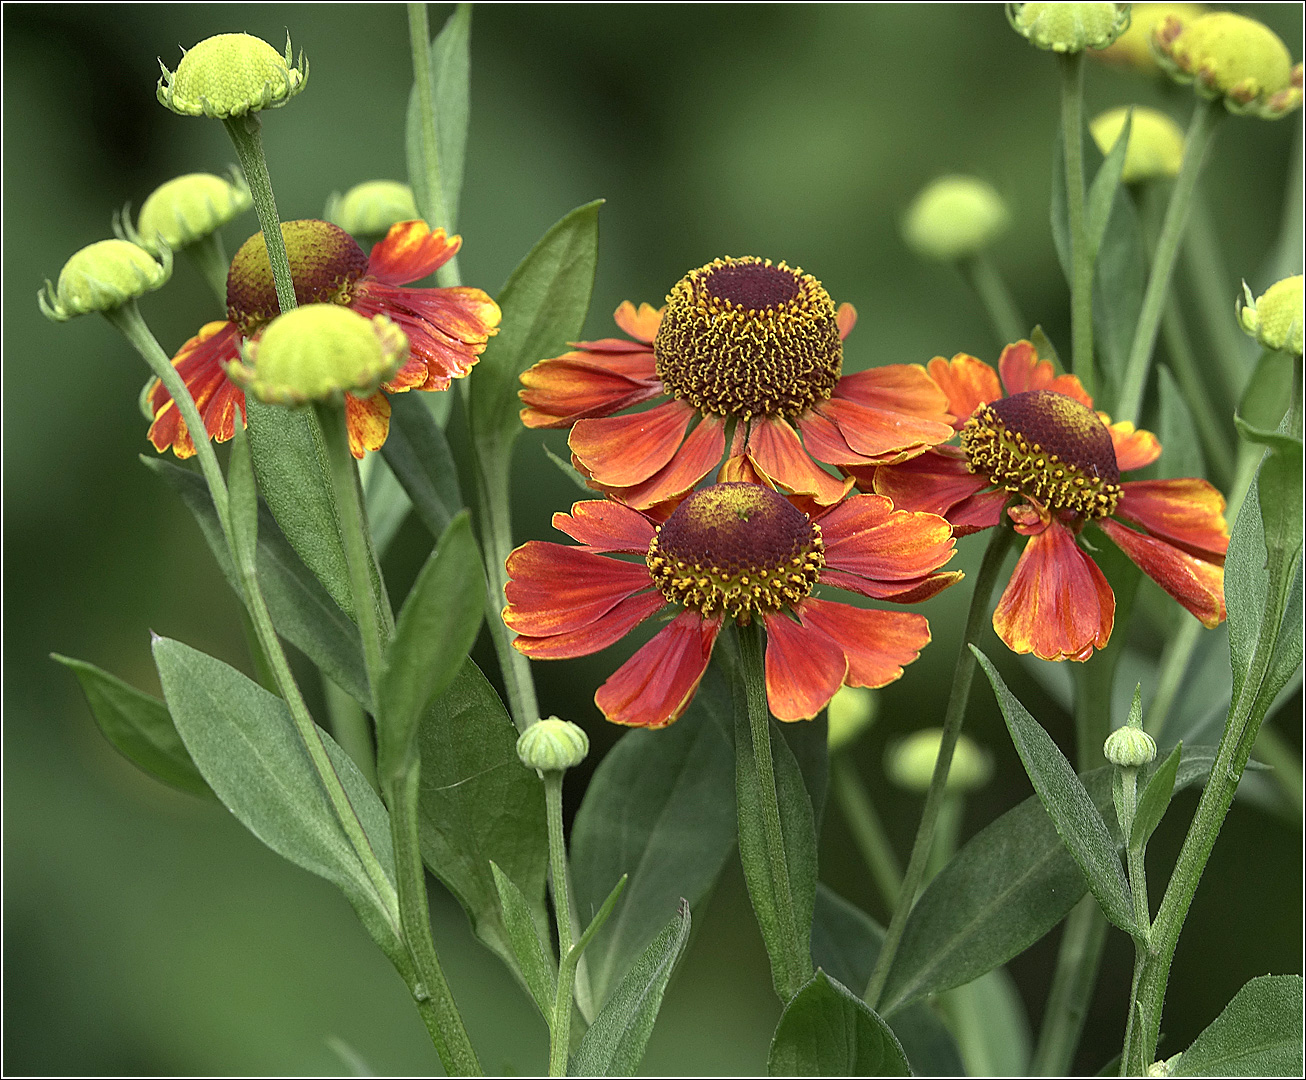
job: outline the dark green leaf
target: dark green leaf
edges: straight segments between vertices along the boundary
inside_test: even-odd
[[[1095,349],[1103,382],[1112,389],[1106,394],[1099,392],[1108,402],[1122,381],[1147,282],[1149,264],[1143,246],[1138,215],[1128,191],[1121,187],[1116,190],[1104,236],[1097,251],[1094,274],[1093,309]]]
[[[1238,415],[1250,428],[1271,432],[1277,428],[1291,402],[1293,373],[1293,360],[1287,353],[1267,349],[1260,357],[1238,405]]]
[[[408,595],[386,652],[386,668],[381,683],[382,716],[387,730],[378,733],[380,740],[402,756],[410,745],[420,717],[432,699],[447,687],[465,660],[480,628],[484,607],[484,580],[479,551],[471,532],[470,515],[464,510],[450,525],[432,551]]]
[[[556,971],[545,946],[542,942],[530,906],[510,878],[491,860],[490,865],[501,906],[502,919],[508,941],[516,962],[517,969],[542,1016],[547,1020],[551,1019],[556,989]]]
[[[1095,261],[1104,239],[1108,223],[1119,187],[1132,125],[1133,114],[1131,109],[1116,141],[1096,173],[1087,193],[1085,205],[1085,225],[1089,247]]]
[[[1161,366],[1158,370],[1159,415],[1158,434],[1164,452],[1157,464],[1158,477],[1165,478],[1199,477],[1205,475],[1204,461],[1190,411],[1174,378],[1167,367]]]
[[[902,1048],[889,1026],[859,998],[819,969],[786,1006],[773,1038],[768,1059],[768,1073],[773,1076],[907,1076],[912,1074]]]
[[[1029,1025],[1023,1002],[1013,980],[1005,968],[996,968],[975,980],[953,989],[938,1000],[948,1019],[961,1049],[967,1076],[1026,1076],[1031,1052]]]
[[[503,921],[490,860],[494,861],[518,888],[542,934],[547,935],[548,920],[544,902],[547,855],[543,788],[535,774],[521,765],[516,753],[517,732],[496,693],[470,659],[464,662],[450,686],[425,709],[418,731],[421,771],[419,806],[420,841],[424,862],[461,902],[478,937],[513,967],[516,961]]]
[[[630,876],[621,907],[594,939],[585,956],[593,1001],[600,1005],[630,963],[661,929],[667,912],[681,896],[696,906],[713,886],[736,843],[731,701],[723,677],[713,664],[684,716],[665,730],[627,732],[601,761],[590,782],[572,830],[570,856],[576,906],[582,921],[596,912],[611,882],[625,872]]]
[[[1164,815],[1171,799],[1181,754],[1182,745],[1180,742],[1153,772],[1138,800],[1137,808],[1129,839],[1129,846],[1139,848],[1145,845]]]
[[[623,874],[618,880],[572,948],[577,957],[585,952],[597,934],[607,922],[624,890],[629,880],[628,875]]]
[[[1280,630],[1265,681],[1267,688],[1273,690],[1280,696],[1291,686],[1294,680],[1300,683],[1303,657],[1303,569],[1301,557],[1296,560],[1296,568],[1288,588]]]
[[[1269,452],[1262,463],[1256,480],[1261,497],[1259,501],[1265,543],[1270,554],[1282,550],[1290,559],[1302,545],[1303,530],[1301,508],[1303,477],[1303,444],[1301,439],[1282,433],[1256,429],[1239,418],[1235,418],[1240,434],[1247,440],[1269,446]]]
[[[433,216],[431,193],[426,189],[427,170],[422,149],[416,87],[410,94],[407,112],[406,139],[408,173],[416,204],[425,219],[433,225],[443,225],[450,234],[455,232],[464,172],[465,150],[469,117],[469,49],[471,4],[459,4],[431,45],[431,89],[434,106],[439,174],[447,220],[437,223]]]
[[[1065,163],[1065,152],[1064,133],[1059,126],[1054,142],[1051,175],[1050,222],[1055,251],[1067,285],[1073,280]]]
[[[156,778],[172,786],[197,795],[212,795],[211,791],[190,757],[164,704],[92,664],[57,654],[51,654],[53,659],[65,666],[76,676],[99,728],[112,745],[137,766]]]
[[[634,963],[584,1036],[569,1066],[569,1074],[575,1076],[629,1076],[635,1074],[656,1019],[667,984],[688,942],[691,920],[689,905],[682,900],[676,915]]]
[[[1303,1060],[1303,979],[1299,976],[1278,976],[1267,975],[1252,979],[1240,990],[1216,1020],[1208,1026],[1179,1058],[1173,1076],[1301,1076]]]
[[[814,720],[779,725],[779,729],[797,762],[812,806],[816,833],[820,834],[829,780],[828,723],[826,714],[823,710]]]
[[[983,653],[971,646],[989,678],[1013,741],[1035,789],[1087,880],[1090,889],[1109,920],[1131,934],[1135,926],[1129,889],[1109,830],[1101,814],[1071,766],[1045,731],[1008,689],[995,668]]]
[[[256,566],[258,519],[258,494],[248,441],[243,424],[235,424],[228,469],[229,518],[237,557],[245,568]]]
[[[381,452],[412,503],[415,511],[432,536],[440,536],[463,504],[455,466],[445,435],[419,394],[395,394],[391,400],[391,424],[389,434]]]
[[[403,524],[412,508],[412,504],[404,489],[391,470],[377,454],[364,460],[365,473],[365,509],[378,557],[382,557]],[[390,439],[394,436],[393,415]]]
[[[307,656],[325,674],[363,706],[370,709],[371,700],[361,654],[361,644],[357,628],[300,559],[265,506],[260,506],[258,530],[258,573],[260,585],[277,632]],[[205,482],[197,473],[162,459],[141,456],[141,461],[175,490],[196,519],[219,566],[238,597],[242,594]]]

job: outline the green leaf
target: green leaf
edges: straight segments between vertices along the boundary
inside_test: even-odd
[[[778,725],[779,729],[796,760],[813,809],[814,827],[819,837],[829,781],[828,720],[824,711],[812,720]]]
[[[257,574],[276,631],[308,657],[325,674],[368,710],[372,704],[361,653],[361,643],[356,626],[299,558],[265,506],[259,506]],[[141,461],[174,489],[195,518],[226,579],[239,598],[243,595],[204,479],[195,472],[162,459],[142,456]]]
[[[390,431],[381,451],[387,464],[403,488],[423,524],[433,536],[440,536],[464,504],[458,484],[457,472],[444,432],[436,422],[430,410],[417,394],[411,392],[392,396]]]
[[[1299,976],[1266,976],[1254,978],[1241,988],[1229,1004],[1179,1058],[1173,1076],[1301,1076],[1303,1060],[1303,979]]]
[[[258,519],[258,493],[247,435],[243,425],[235,424],[228,466],[228,488],[229,518],[237,557],[245,567],[256,566]]]
[[[519,375],[535,362],[562,352],[567,342],[579,336],[588,309],[597,260],[598,212],[602,199],[574,209],[551,228],[513,272],[497,298],[503,314],[498,335],[492,338],[470,377],[470,413],[472,432],[483,457],[505,463],[520,429]]]
[[[1237,414],[1250,428],[1271,431],[1277,428],[1291,402],[1293,374],[1293,360],[1287,353],[1267,349],[1261,355],[1239,403]]]
[[[447,688],[470,651],[481,626],[484,607],[484,580],[479,550],[472,535],[469,512],[463,511],[450,525],[432,551],[406,599],[387,649],[385,671],[381,681],[382,715],[387,731],[377,732],[382,742],[402,756],[410,746],[420,718],[433,698]]]
[[[1138,800],[1136,812],[1129,839],[1129,846],[1136,849],[1142,849],[1162,819],[1169,805],[1172,796],[1183,744],[1178,742],[1172,751],[1153,772]]]
[[[1029,341],[1033,344],[1040,359],[1051,361],[1058,372],[1064,372],[1065,368],[1060,359],[1055,347],[1041,325],[1036,325],[1031,332]]]
[[[1132,125],[1133,114],[1130,108],[1117,140],[1096,173],[1087,193],[1085,205],[1085,224],[1089,249],[1095,261],[1103,241],[1119,187]]]
[[[691,923],[690,906],[681,899],[677,914],[634,963],[584,1036],[569,1066],[569,1074],[575,1076],[629,1076],[635,1074],[656,1019],[667,984],[688,942]]]
[[[545,881],[548,856],[543,788],[535,774],[521,765],[516,753],[517,732],[497,695],[470,658],[463,663],[451,685],[426,708],[417,731],[421,759],[419,819],[421,851],[426,864],[460,901],[477,936],[516,971],[516,960],[502,916],[491,860],[518,886],[538,929],[547,936],[548,919],[545,907]]]
[[[252,833],[284,858],[340,887],[378,944],[392,957],[402,954],[388,814],[377,795],[347,755],[319,728],[314,731],[324,746],[369,845],[366,856],[380,867],[386,881],[381,886],[370,876],[341,823],[284,701],[221,661],[173,640],[156,637],[152,646],[169,711],[194,762],[216,795]]]
[[[427,168],[421,148],[420,119],[415,85],[410,94],[406,119],[406,149],[409,180],[419,212],[432,225],[443,225],[450,235],[455,232],[464,173],[465,151],[470,109],[469,98],[470,66],[469,51],[471,4],[459,4],[431,44],[431,89],[435,112],[436,138],[440,180],[447,220],[440,223],[434,220],[431,194],[426,187]]]
[[[573,945],[568,955],[575,954],[578,958],[585,952],[595,936],[607,922],[624,890],[629,880],[628,874],[622,874],[579,938]]]
[[[177,732],[166,706],[155,698],[138,690],[109,673],[89,663],[57,654],[51,654],[52,658],[70,670],[78,680],[98,727],[111,744],[142,770],[173,787],[201,796],[211,796],[212,792],[192,760]]]
[[[859,998],[819,969],[786,1006],[772,1040],[768,1061],[768,1073],[773,1076],[909,1076],[911,1071],[902,1048],[889,1026]]]
[[[530,907],[521,892],[506,874],[491,860],[490,865],[500,902],[504,927],[518,970],[532,998],[546,1021],[551,1019],[556,988],[556,970],[542,941]]]
[[[1102,242],[1097,250],[1094,273],[1093,308],[1095,350],[1104,380],[1111,389],[1105,397],[1110,401],[1121,384],[1146,288],[1149,264],[1142,242],[1141,226],[1130,194],[1124,187],[1116,189]]]
[[[393,472],[377,454],[363,461],[365,508],[378,557],[382,557],[387,550],[412,509],[412,502]],[[394,432],[392,415],[391,438]]]
[[[1052,739],[1009,690],[987,657],[972,645],[972,649],[986,672],[1021,760],[1039,796],[1071,853],[1083,872],[1089,887],[1108,919],[1119,928],[1131,933],[1136,929],[1129,890],[1111,834],[1101,814],[1071,766]]]
[[[1191,414],[1174,378],[1167,367],[1159,366],[1157,372],[1159,399],[1159,414],[1158,435],[1164,451],[1157,464],[1157,475],[1167,479],[1205,476],[1204,459]]]
[[[974,981],[955,988],[941,998],[940,1003],[956,1036],[965,1065],[965,1074],[972,1076],[1026,1076],[1031,1054],[1031,1041],[1028,1021],[1023,1002],[1013,980],[1005,968],[995,968]]]
[[[570,845],[570,859],[576,907],[583,921],[599,908],[609,883],[625,872],[630,878],[620,910],[595,937],[585,956],[594,1004],[600,1005],[626,969],[660,931],[667,911],[683,896],[693,908],[710,892],[735,845],[733,714],[728,689],[716,664],[710,667],[691,705],[674,725],[659,731],[636,730],[626,733],[599,763],[574,821]]]

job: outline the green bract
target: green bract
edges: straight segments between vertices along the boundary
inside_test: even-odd
[[[903,234],[908,247],[922,257],[943,261],[951,261],[975,255],[986,247],[1008,227],[1010,217],[1006,206],[994,187],[980,179],[959,174],[939,178],[926,187],[911,204],[903,221]]]
[[[931,728],[915,732],[889,748],[885,758],[886,773],[898,786],[914,791],[925,792],[929,787],[941,744],[942,728]],[[992,774],[992,763],[989,754],[966,735],[961,734],[956,744],[947,781],[947,789],[955,791],[973,790],[986,784]]]
[[[229,221],[251,208],[252,200],[243,179],[236,173],[231,180],[208,173],[193,173],[177,177],[161,185],[145,200],[134,229],[124,215],[125,237],[150,252],[157,251],[157,240],[174,249],[180,249],[205,238]]]
[[[328,220],[354,235],[384,234],[393,224],[420,218],[412,190],[407,184],[386,180],[375,180],[357,184],[342,196],[333,195],[327,203],[326,216]]]
[[[1089,125],[1093,139],[1103,155],[1108,154],[1123,130],[1128,114],[1132,111],[1132,121],[1120,180],[1129,184],[1163,178],[1172,178],[1178,175],[1184,151],[1184,135],[1176,123],[1167,115],[1157,110],[1139,106],[1115,108],[1099,115]]]
[[[522,733],[517,742],[518,757],[524,765],[542,772],[561,771],[573,767],[583,761],[589,751],[589,741],[586,732],[576,724],[552,716],[530,726]]]
[[[309,69],[302,53],[295,64],[288,35],[284,57],[261,39],[244,33],[210,36],[185,53],[175,72],[169,71],[160,59],[161,76],[155,92],[160,103],[180,115],[205,116],[224,119],[284,105],[306,87]]]
[[[1129,25],[1130,3],[1011,3],[1007,5],[1008,20],[1014,29],[1038,48],[1063,53],[1079,52],[1089,48],[1102,49],[1112,44]]]
[[[1259,298],[1254,298],[1244,282],[1244,300],[1239,311],[1239,320],[1244,330],[1264,347],[1301,356],[1303,352],[1303,275],[1296,275],[1281,280],[1270,286]]]
[[[82,249],[68,260],[60,273],[57,286],[53,286],[47,279],[44,291],[38,291],[38,303],[43,314],[54,321],[64,321],[81,314],[109,311],[160,287],[169,279],[172,269],[171,252],[164,248],[158,261],[137,245],[121,239],[99,241]]]

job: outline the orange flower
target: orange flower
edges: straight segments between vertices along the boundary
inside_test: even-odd
[[[442,228],[432,233],[423,220],[396,223],[368,257],[343,229],[320,220],[284,222],[282,226],[298,303],[338,303],[366,316],[384,314],[408,336],[411,358],[382,389],[390,394],[410,390],[442,390],[469,372],[500,322],[500,308],[487,294],[476,288],[404,288],[405,284],[427,276],[453,256],[461,246],[461,237],[447,238]],[[226,365],[240,358],[240,342],[256,336],[280,312],[263,237],[260,232],[243,244],[231,264],[227,282],[228,321],[208,323],[178,351],[172,361],[191,392],[209,437],[220,442],[231,438],[238,413],[244,421],[244,393],[226,374]],[[351,452],[358,458],[384,444],[388,431],[390,407],[384,392],[365,398],[345,395]],[[147,392],[154,419],[148,436],[160,453],[170,446],[180,459],[195,454],[192,438],[165,388],[156,380]]]
[[[533,659],[560,659],[592,654],[618,641],[637,625],[670,605],[679,613],[597,690],[595,702],[609,720],[626,725],[662,727],[680,717],[704,675],[717,635],[728,617],[742,623],[760,617],[767,633],[765,676],[771,713],[785,721],[815,717],[841,685],[880,687],[898,678],[931,637],[923,615],[863,609],[811,596],[818,581],[877,599],[906,603],[924,599],[959,580],[961,573],[938,571],[952,557],[954,544],[949,524],[937,515],[896,511],[886,497],[858,494],[828,509],[804,499],[789,499],[766,486],[731,481],[691,493],[663,522],[612,500],[581,502],[553,519],[555,527],[580,542],[580,547],[532,540],[510,554],[504,621],[517,635],[514,647]],[[614,554],[640,555],[642,563],[613,558]]]
[[[1018,532],[1030,538],[992,618],[997,634],[1013,651],[1051,660],[1085,660],[1109,641],[1114,619],[1115,598],[1102,572],[1075,540],[1091,522],[1167,592],[1209,628],[1224,620],[1223,565],[1229,538],[1221,493],[1201,478],[1120,482],[1120,473],[1151,465],[1162,453],[1156,436],[1093,411],[1092,402],[1074,375],[1054,377],[1051,362],[1040,360],[1032,344],[1024,340],[1005,348],[998,363],[1002,381],[990,366],[966,354],[932,360],[928,371],[948,396],[950,409],[959,417],[960,448],[940,447],[903,464],[853,472],[860,486],[890,497],[897,508],[943,513],[960,536],[999,524],[1004,509]]]
[[[601,490],[640,510],[686,493],[721,462],[729,436],[732,449],[717,479],[767,482],[826,505],[838,502],[852,486],[817,465],[866,466],[906,460],[952,435],[945,399],[920,365],[891,365],[842,376],[842,342],[857,320],[851,304],[836,308],[818,281],[798,270],[750,257],[717,260],[691,272],[674,286],[663,310],[623,302],[613,317],[630,338],[574,343],[577,350],[539,362],[521,376],[522,421],[529,427],[569,428],[574,464]],[[616,416],[620,411],[664,396],[671,399],[646,411]]]

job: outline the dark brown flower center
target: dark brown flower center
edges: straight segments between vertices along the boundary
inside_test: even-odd
[[[705,413],[749,419],[754,416],[795,416],[830,395],[841,374],[842,352],[834,303],[816,278],[784,265],[749,257],[718,260],[692,271],[672,288],[654,344],[657,373],[670,393]]]
[[[777,492],[757,484],[727,482],[692,493],[658,529],[650,545],[646,560],[651,576],[667,600],[712,616],[720,613],[747,621],[754,612],[764,615],[795,604],[811,593],[825,564],[821,528]]]
[[[347,232],[332,224],[318,220],[287,221],[281,224],[297,302],[301,305],[312,303],[333,303],[346,305],[351,302],[353,285],[366,273],[369,258]],[[228,317],[247,337],[280,313],[272,272],[263,235],[262,231],[246,241],[233,258],[227,281]]]
[[[1070,511],[1086,519],[1104,517],[1114,512],[1120,496],[1119,471],[1110,433],[1095,412],[1071,397],[1042,390],[1016,394],[979,407],[963,427],[960,438],[972,471],[989,475],[991,483],[1037,500],[1053,511]]]

